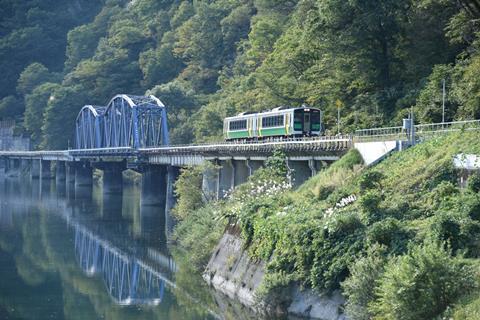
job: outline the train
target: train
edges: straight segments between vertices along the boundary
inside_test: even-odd
[[[278,107],[269,111],[256,113],[252,112],[247,112],[241,113],[236,116],[228,117],[224,119],[223,133],[226,141],[268,140],[278,138],[283,138],[313,136],[319,136],[322,132],[322,112],[320,109],[303,106],[298,108],[286,107]]]

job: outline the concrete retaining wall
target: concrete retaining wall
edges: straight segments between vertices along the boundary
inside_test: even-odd
[[[243,249],[243,244],[241,238],[237,235],[228,231],[223,235],[210,259],[203,276],[206,282],[225,295],[260,313],[278,311],[276,306],[267,307],[257,300],[257,291],[264,278],[265,272],[265,261],[258,262],[252,261],[248,255],[247,251]],[[330,320],[346,320],[345,315],[341,313],[345,300],[338,291],[329,296],[323,295],[318,295],[309,290],[302,291],[295,287],[287,299],[291,301],[287,309],[282,311],[292,315],[313,319]]]

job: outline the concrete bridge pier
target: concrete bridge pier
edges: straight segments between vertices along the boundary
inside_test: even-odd
[[[234,185],[235,187],[243,183],[245,183],[250,175],[251,170],[247,165],[247,159],[243,159],[245,160],[232,160],[232,164],[234,168],[233,173],[234,171]]]
[[[7,160],[6,164],[6,168],[5,173],[6,173],[6,177],[18,177],[20,172],[20,160],[18,159],[13,159],[11,158]]]
[[[151,165],[146,167],[142,173],[141,192],[141,200],[140,202],[142,206],[160,206],[164,210],[166,205],[167,171],[167,167],[162,165]]]
[[[140,219],[137,225],[139,228],[135,231],[145,239],[150,244],[165,244],[168,236],[165,230],[167,224],[165,220],[166,216],[160,213],[157,206],[152,206],[144,205],[140,207]]]
[[[21,159],[20,162],[20,174],[27,177],[29,176],[31,163],[34,160],[26,159]]]
[[[30,178],[33,179],[39,179],[41,174],[41,168],[40,164],[41,160],[31,160],[30,163]]]
[[[296,160],[287,159],[287,166],[289,170],[291,177],[291,181],[293,188],[297,188],[312,176],[316,171],[312,170],[311,166],[312,164],[311,159],[294,159]]]
[[[0,179],[5,177],[6,166],[6,162],[5,158],[0,158]]]
[[[235,167],[232,163],[231,159],[223,160],[219,161],[220,166],[221,166],[219,174],[218,195],[219,198],[224,198],[227,194],[229,192],[234,189],[235,183]]]
[[[254,172],[264,166],[264,161],[262,160],[247,159],[246,161],[246,165],[249,171],[248,172],[248,176],[251,176]]]
[[[59,184],[64,183],[66,180],[66,165],[65,161],[56,161],[55,175],[56,183]]]
[[[40,177],[42,180],[47,179],[52,179],[53,177],[51,170],[51,161],[47,160],[40,160]]]
[[[122,193],[105,193],[105,191],[102,195],[100,210],[100,215],[102,219],[107,220],[117,220],[122,218],[122,204],[123,206],[122,197]]]
[[[209,166],[204,170],[203,174],[202,185],[202,189],[204,201],[218,200],[219,194],[219,169],[216,165]]]
[[[89,162],[80,162],[75,165],[75,187],[90,186],[92,186],[93,180],[93,170]]]
[[[124,162],[113,162],[111,163],[106,163],[102,165],[100,169],[103,171],[103,193],[111,194],[112,193],[121,193],[123,189],[123,178],[122,171],[126,170],[126,166]]]
[[[74,184],[75,182],[75,164],[71,162],[66,162],[65,165],[66,183],[69,184]]]
[[[174,184],[178,177],[180,173],[179,167],[168,166],[167,171],[166,198],[165,211],[165,231],[168,238],[172,232],[175,225],[175,220],[171,214],[171,210],[172,210],[176,203],[176,198],[174,190]]]

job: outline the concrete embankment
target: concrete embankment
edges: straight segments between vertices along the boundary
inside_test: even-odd
[[[346,320],[345,316],[342,312],[344,299],[339,292],[335,292],[330,296],[315,294],[309,290],[302,291],[297,287],[287,291],[284,300],[288,302],[281,306],[270,306],[257,299],[257,295],[259,287],[265,275],[265,261],[256,262],[251,259],[242,244],[242,240],[239,235],[231,230],[227,230],[216,247],[205,270],[203,277],[210,285],[230,298],[238,301],[245,306],[252,309],[257,312],[280,313],[287,313],[291,315],[312,319],[331,320]]]

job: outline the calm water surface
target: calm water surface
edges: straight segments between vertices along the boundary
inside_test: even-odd
[[[15,179],[0,181],[0,319],[254,319],[259,318],[243,308],[206,287],[199,276],[189,268],[188,258],[171,247],[167,249],[161,208],[152,206],[140,206],[140,191],[134,187],[125,187],[122,193],[105,195],[100,188],[75,188],[71,186],[59,186],[53,181],[35,181]]]

